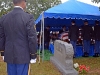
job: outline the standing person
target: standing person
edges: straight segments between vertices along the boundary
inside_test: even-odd
[[[88,25],[88,21],[84,21],[84,26],[82,27],[82,31],[83,43],[83,49],[84,53],[83,57],[88,57],[89,56],[90,44],[91,39],[93,32],[92,27]]]
[[[44,47],[45,49],[49,49],[50,36],[50,26],[47,26],[44,30]]]
[[[99,57],[100,47],[100,28],[99,21],[96,21],[95,24],[94,28],[94,32],[95,44],[94,53],[95,53],[94,57]]]
[[[69,35],[70,43],[72,44],[74,51],[74,58],[76,55],[76,43],[78,38],[79,30],[77,26],[75,25],[75,21],[72,21],[71,24],[72,24],[69,29]]]
[[[0,17],[0,51],[4,50],[4,62],[8,63],[7,64],[7,75],[28,75],[28,71],[29,67],[30,59],[35,61],[37,56],[37,38],[36,31],[34,27],[35,23],[34,25],[34,20],[32,15],[25,12],[24,11],[25,7],[26,9],[26,1],[24,0],[13,0],[14,5],[14,9],[10,12],[2,17],[1,19]]]

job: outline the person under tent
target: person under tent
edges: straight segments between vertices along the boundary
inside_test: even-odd
[[[90,46],[90,42],[93,36],[93,30],[91,26],[90,27],[87,20],[84,21],[84,26],[82,28],[82,32],[83,44],[83,53],[84,51],[83,57],[88,57],[89,55]]]

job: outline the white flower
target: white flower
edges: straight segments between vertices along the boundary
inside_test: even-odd
[[[79,66],[78,62],[77,64],[76,62],[74,65],[75,68],[78,68]]]

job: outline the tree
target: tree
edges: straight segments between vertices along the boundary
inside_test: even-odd
[[[90,0],[95,3],[99,3],[100,1],[100,0]]]
[[[47,10],[47,9],[52,7],[62,2],[60,1],[62,0],[33,0],[35,1],[31,0],[28,0],[28,5],[27,3],[28,8],[27,6],[27,11],[31,13],[35,16],[35,19],[40,15],[38,14],[43,13],[41,12]]]
[[[61,0],[27,0],[27,7],[26,11],[33,14],[35,19],[38,17],[41,12],[47,10],[47,9],[52,7],[61,3]],[[0,0],[0,13],[1,11],[0,16],[8,12],[12,9],[13,9],[13,3],[11,1],[13,0]]]
[[[13,7],[13,5],[11,1],[9,0],[2,0],[4,1],[0,0],[0,16],[9,12]]]

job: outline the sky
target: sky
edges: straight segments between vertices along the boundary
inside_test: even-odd
[[[100,2],[99,4],[94,4],[96,3],[91,2],[91,0],[77,0],[88,4],[94,5],[99,7],[100,6]],[[61,0],[62,2],[63,3],[69,0]]]

